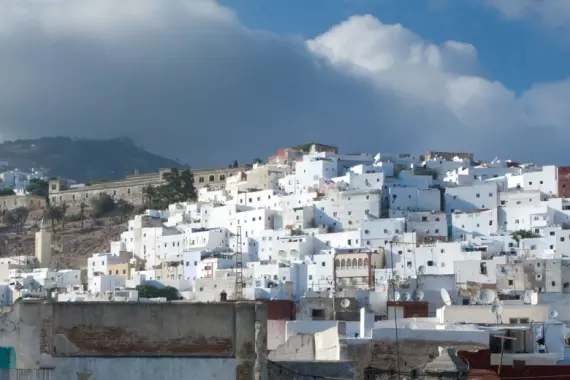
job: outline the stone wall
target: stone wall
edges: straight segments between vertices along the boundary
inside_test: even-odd
[[[32,210],[41,209],[45,208],[46,202],[46,198],[41,196],[31,195],[11,195],[9,196],[0,196],[0,210],[12,210],[19,207],[26,207]]]
[[[149,303],[89,302],[44,303],[36,301],[17,302],[11,312],[0,314],[0,346],[15,348],[18,369],[33,369],[53,365],[60,374],[58,368],[90,368],[90,374],[98,376],[90,379],[106,379],[110,377],[97,375],[99,364],[106,369],[101,374],[114,374],[120,367],[118,363],[126,358],[152,358],[185,357],[187,365],[177,364],[179,368],[202,364],[204,359],[218,359],[217,364],[234,368],[235,375],[232,379],[263,379],[266,372],[267,306],[260,303],[247,302],[229,303]],[[151,372],[149,361],[133,359],[133,379],[140,373]],[[162,368],[165,362],[157,360],[155,369]],[[214,366],[219,372],[228,370]]]
[[[148,186],[160,186],[163,182],[163,174],[170,169],[163,169],[157,173],[127,176],[124,180],[98,183],[91,185],[82,187],[67,189],[62,189],[60,181],[56,180],[50,181],[50,191],[49,195],[50,201],[54,204],[58,204],[65,203],[73,207],[77,207],[83,202],[88,203],[90,199],[101,193],[106,193],[116,199],[123,199],[137,205],[144,203],[143,189]],[[239,172],[250,169],[250,165],[244,165],[237,168],[224,168],[198,169],[192,170],[194,176],[196,189],[206,186],[219,187],[225,185],[225,179],[234,175]]]

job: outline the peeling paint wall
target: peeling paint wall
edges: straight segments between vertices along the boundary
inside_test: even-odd
[[[140,374],[161,373],[160,379],[180,379],[179,371],[187,371],[198,379],[225,379],[226,375],[235,380],[266,380],[267,328],[267,305],[250,302],[224,303],[173,303],[159,304],[104,302],[90,303],[85,302],[49,303],[23,301],[16,304],[11,311],[0,314],[0,346],[13,347],[17,357],[17,369],[53,368],[63,376],[66,371],[86,371],[92,374],[80,380],[105,379],[116,378],[123,363],[129,363],[134,379],[142,378]],[[200,373],[189,371],[195,366],[203,366],[205,373]],[[55,376],[59,380],[68,378]]]

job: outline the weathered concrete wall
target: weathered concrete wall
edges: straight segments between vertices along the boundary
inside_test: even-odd
[[[309,361],[316,360],[315,349],[315,343],[314,334],[300,334],[290,337],[286,343],[280,346],[269,354],[269,359],[275,361]]]
[[[144,379],[155,380],[236,380],[236,359],[214,359],[160,358],[75,358],[55,358],[56,367],[52,378],[59,380],[109,380],[113,379],[130,380],[139,380]],[[78,373],[86,374],[78,378]]]
[[[323,331],[315,333],[314,337],[315,343],[315,359],[320,361],[335,360],[340,360],[339,332],[339,326],[335,326]]]
[[[355,360],[358,376],[363,378],[365,368],[370,367],[389,371],[398,369],[398,354],[399,352],[400,370],[405,373],[415,370],[432,361],[439,356],[439,347],[453,347],[459,350],[472,351],[487,348],[483,345],[464,344],[456,341],[432,341],[408,339],[401,339],[398,344],[394,341],[379,341],[368,339],[348,339],[348,360]]]
[[[329,361],[298,361],[294,362],[268,362],[268,379],[275,380],[304,380],[316,378],[347,379],[360,379],[357,374],[355,363],[340,361],[335,362]]]
[[[234,363],[233,379],[242,380],[248,379],[264,380],[266,372],[267,334],[267,305],[249,302],[200,304],[196,303],[178,303],[154,304],[109,302],[85,303],[81,302],[55,303],[25,302],[18,302],[11,312],[0,314],[0,346],[14,347],[17,357],[17,369],[37,369],[49,361],[51,365],[74,366],[95,363],[97,358],[105,359],[132,357],[160,358],[182,356],[189,362],[197,365],[204,359],[235,359],[232,361],[218,361],[223,364]],[[114,361],[100,361],[114,371]],[[134,371],[147,371],[142,362]],[[161,361],[151,360],[147,363],[157,363],[158,368],[162,368]],[[82,358],[86,360],[65,360],[61,358]]]
[[[287,320],[268,320],[267,326],[268,330],[268,336],[267,347],[269,351],[275,350],[280,346],[286,342],[286,328]]]
[[[73,303],[53,303],[53,351],[48,353],[54,356],[139,356],[168,355],[230,357],[234,355],[234,345],[233,341],[236,315],[233,305],[220,303],[206,304],[140,304],[111,302],[100,306],[96,303]],[[251,309],[251,305],[244,305]]]

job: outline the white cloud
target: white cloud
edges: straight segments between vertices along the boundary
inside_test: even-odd
[[[355,16],[310,41],[298,41],[244,28],[232,11],[205,0],[77,0],[46,3],[0,0],[0,137],[9,138],[49,135],[84,137],[130,136],[157,152],[186,160],[193,166],[221,164],[267,154],[278,147],[316,140],[341,145],[345,150],[386,151],[467,150],[490,157],[513,155],[531,159],[565,159],[561,151],[569,134],[566,126],[570,118],[562,100],[570,91],[567,82],[537,85],[519,97],[500,83],[482,77],[475,46],[454,41],[433,45],[400,25],[384,25],[372,16]]]
[[[570,1],[566,0],[482,0],[488,5],[500,11],[503,16],[509,19],[521,19],[538,20],[546,26],[554,28],[564,27],[568,27],[568,22],[570,22]]]

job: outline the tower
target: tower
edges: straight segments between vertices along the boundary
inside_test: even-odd
[[[236,279],[234,293],[234,299],[238,300],[243,299],[243,289],[244,285],[243,278],[243,259],[242,246],[241,231],[241,227],[239,224],[237,227],[236,245],[235,258],[235,277]]]
[[[47,229],[46,231],[43,218],[40,224],[40,230],[35,235],[35,256],[40,266],[45,267],[49,267],[52,258],[51,251],[51,243],[52,237],[50,232]]]

